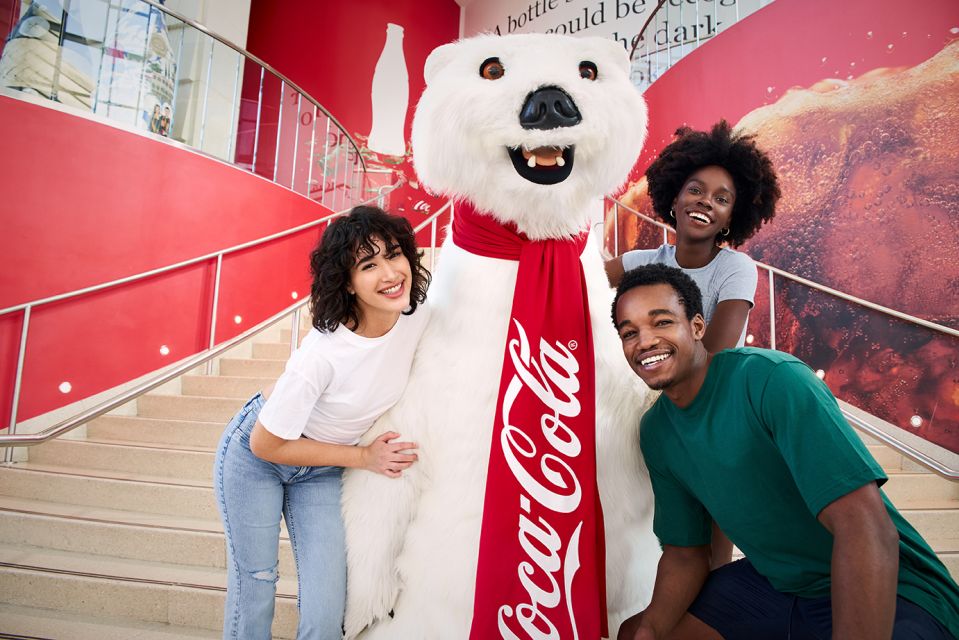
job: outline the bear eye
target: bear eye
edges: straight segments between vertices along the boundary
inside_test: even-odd
[[[579,72],[581,77],[588,80],[595,81],[598,76],[598,71],[596,66],[593,62],[587,61],[582,61],[579,65]]]
[[[484,79],[491,80],[497,80],[503,77],[505,73],[505,69],[499,59],[495,57],[486,59],[482,64],[480,68],[480,74]]]

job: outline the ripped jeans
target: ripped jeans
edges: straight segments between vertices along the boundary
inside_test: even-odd
[[[281,514],[285,518],[297,569],[299,623],[296,637],[300,640],[340,640],[342,633],[346,587],[345,543],[340,506],[342,467],[298,467],[270,463],[255,456],[250,449],[249,438],[264,401],[258,393],[240,411],[228,425],[218,445],[214,469],[214,487],[226,537],[228,581],[223,638],[257,640],[270,638],[276,588]]]

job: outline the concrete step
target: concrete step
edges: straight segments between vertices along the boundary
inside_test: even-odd
[[[251,377],[191,375],[185,375],[181,377],[182,395],[228,398],[240,398],[247,399],[273,382],[276,378],[266,377],[259,378]]]
[[[0,604],[41,609],[53,609],[71,614],[131,620],[211,630],[222,629],[226,578],[225,570],[122,559],[14,545],[0,544],[0,565],[5,569],[0,584]],[[277,583],[277,608],[274,623],[274,637],[291,638],[295,636],[296,610],[296,579],[284,578]]]
[[[7,544],[32,546],[55,550],[136,560],[224,569],[226,556],[225,541],[220,521],[181,518],[138,512],[78,507],[74,505],[47,502],[39,503],[0,497],[0,540]],[[279,572],[281,576],[292,577],[296,575],[291,547],[284,527],[280,544]]]
[[[270,360],[247,358],[222,358],[219,362],[219,373],[224,376],[253,377],[267,377],[275,379],[283,372],[286,363],[286,359],[278,360]]]
[[[899,509],[918,508],[928,508],[923,506],[930,501],[954,501],[959,500],[959,483],[951,482],[930,473],[921,473],[904,472],[889,474],[889,479],[882,487],[890,499]]]
[[[959,551],[959,520],[959,501],[956,501],[951,509],[900,509],[900,513],[909,521],[937,553],[941,551]]]
[[[866,447],[877,461],[887,473],[897,473],[903,471],[919,473],[933,473],[919,464],[910,460],[891,448],[881,444],[871,444]]]
[[[6,496],[29,500],[73,504],[101,508],[143,512],[209,520],[219,519],[211,483],[184,479],[175,479],[112,471],[50,466],[27,462],[0,466],[0,493]]]
[[[0,604],[0,618],[2,625],[1,637],[85,640],[215,640],[222,637],[221,632],[157,623],[138,622],[134,620],[96,616],[86,616],[47,609]]]
[[[225,425],[245,403],[245,399],[176,395],[145,394],[138,399],[138,415],[142,417],[184,420],[195,420],[211,422],[219,422]]]
[[[89,469],[102,469],[170,478],[180,478],[212,483],[214,453],[212,448],[202,449],[179,447],[172,445],[133,445],[104,441],[55,439],[29,449],[28,455],[30,462],[46,465],[64,465]]]
[[[292,335],[292,331],[288,328],[280,329],[279,336],[280,341],[288,345],[290,343]],[[312,327],[308,323],[305,327],[300,329],[299,336],[299,342],[302,342],[306,335]]]
[[[254,358],[258,359],[281,360],[287,360],[290,356],[290,346],[288,341],[284,343],[274,343],[270,342],[256,343],[252,344],[252,353]]]
[[[959,552],[951,552],[949,553],[939,553],[938,555],[940,559],[949,571],[951,576],[955,581],[959,582]]]
[[[214,449],[225,427],[225,422],[205,422],[185,420],[176,420],[135,416],[104,415],[87,424],[87,438],[149,444],[170,444]]]

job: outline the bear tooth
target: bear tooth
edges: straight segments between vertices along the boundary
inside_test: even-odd
[[[564,158],[560,155],[555,158],[556,165],[560,167],[561,167],[565,166],[565,162]]]
[[[531,168],[535,168],[537,164],[537,158],[535,155],[531,155],[527,162],[528,167]]]

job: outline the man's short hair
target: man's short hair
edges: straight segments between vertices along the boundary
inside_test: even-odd
[[[635,287],[660,284],[666,284],[673,288],[685,310],[687,319],[692,320],[697,314],[703,315],[702,295],[696,283],[685,273],[681,269],[658,263],[651,263],[625,272],[616,292],[611,311],[613,323],[616,324],[616,309],[619,299],[627,292]]]

